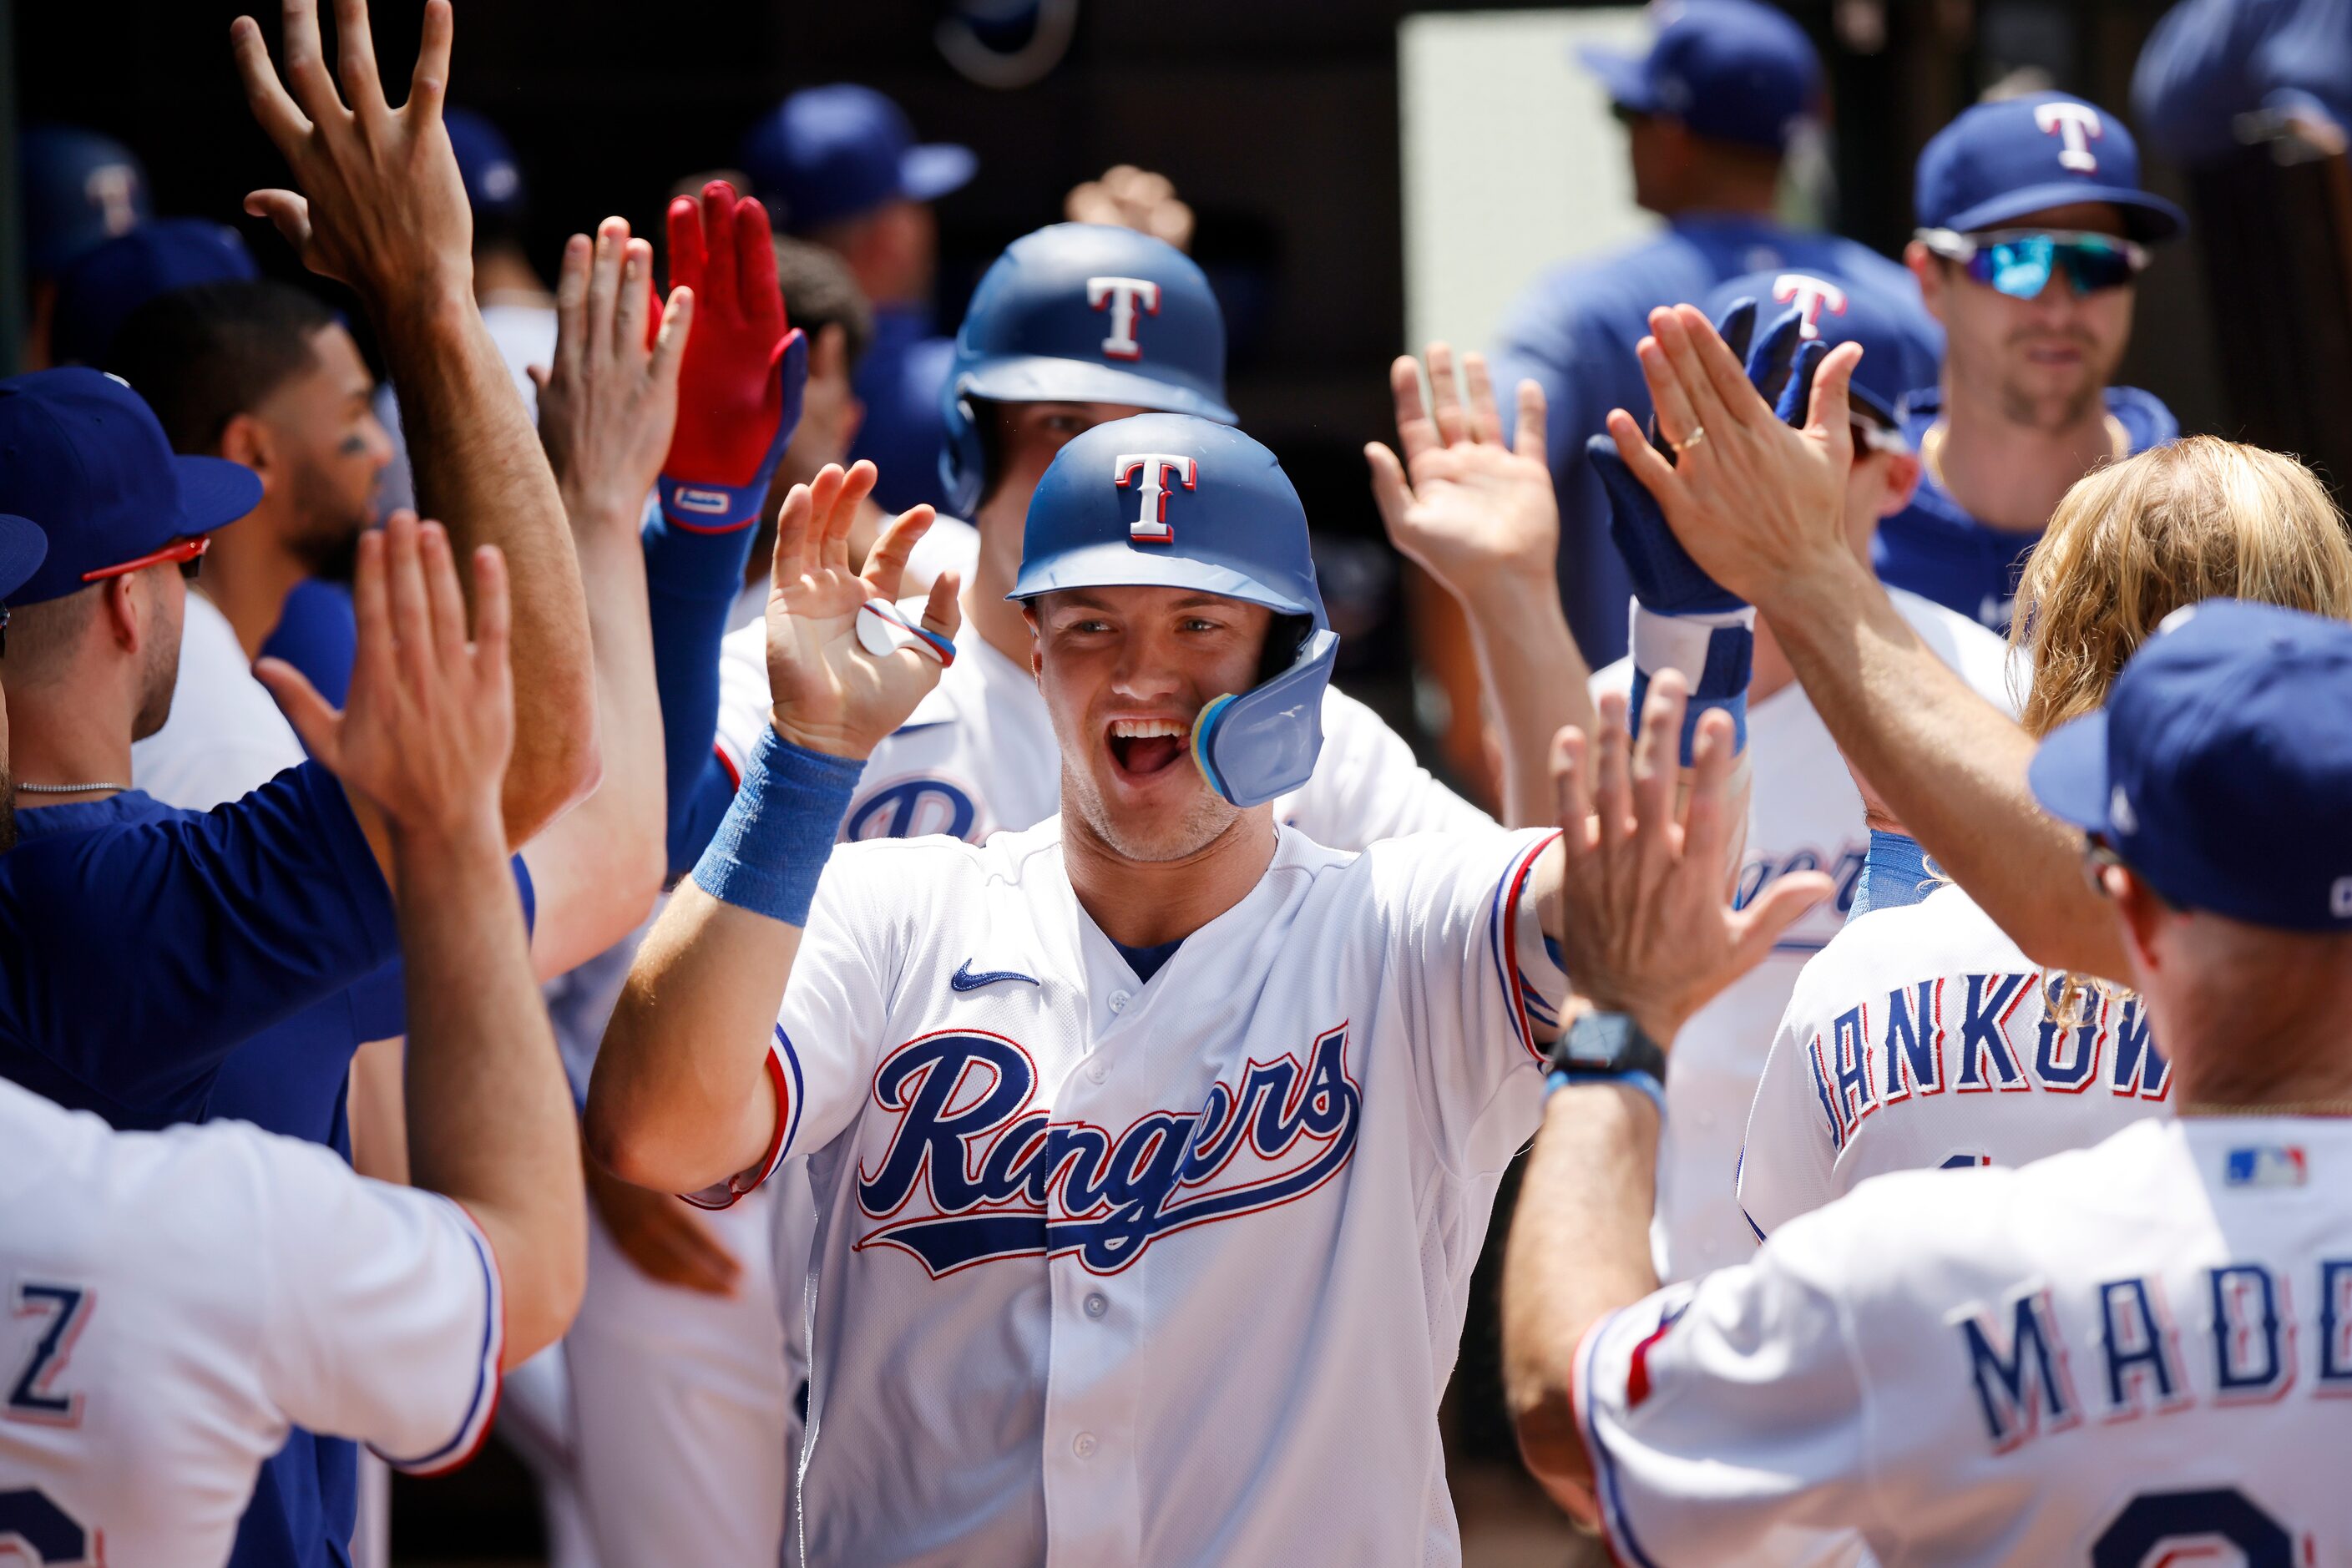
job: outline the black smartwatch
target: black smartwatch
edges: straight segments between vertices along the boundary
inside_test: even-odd
[[[1626,1014],[1593,1011],[1579,1016],[1553,1046],[1547,1060],[1547,1080],[1554,1089],[1571,1083],[1604,1079],[1622,1079],[1650,1096],[1663,1109],[1663,1092],[1666,1071],[1666,1053]]]

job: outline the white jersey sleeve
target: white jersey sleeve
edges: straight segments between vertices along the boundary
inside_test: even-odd
[[[504,1317],[498,1265],[488,1241],[459,1205],[441,1195],[357,1179],[325,1149],[272,1139],[263,1151],[269,1236],[262,1348],[268,1383],[290,1421],[311,1430],[354,1436],[398,1468],[422,1475],[438,1474],[469,1460],[487,1434],[499,1389]]]
[[[1670,1287],[1602,1320],[1588,1331],[1576,1355],[1571,1403],[1591,1457],[1605,1528],[1621,1561],[1637,1563],[1851,1561],[1858,1545],[1850,1532],[1874,1508],[1867,1483],[1873,1461],[1874,1415],[1840,1305],[1837,1273],[1796,1231],[1748,1263]]]
[[[1532,1128],[1522,1113],[1538,1097],[1547,1042],[1556,1035],[1568,982],[1546,950],[1531,890],[1536,865],[1558,835],[1547,829],[1477,836],[1424,835],[1383,842],[1366,852],[1391,934],[1391,975],[1402,990],[1424,1103],[1431,1109],[1438,1147],[1464,1155],[1474,1171],[1499,1170],[1516,1152]]]
[[[1360,849],[1381,840],[1422,832],[1492,830],[1495,820],[1452,791],[1420,764],[1410,746],[1371,708],[1332,687],[1327,687],[1322,708],[1324,740],[1312,776],[1305,785],[1276,803],[1276,820],[1297,827],[1315,842],[1338,849]]]
[[[719,694],[715,748],[734,780],[740,783],[762,731],[770,727],[772,704],[766,665],[764,622],[756,620],[728,634],[720,640]]]
[[[361,1179],[327,1150],[234,1122],[128,1134],[0,1082],[0,1279],[10,1292],[0,1316],[0,1562],[12,1533],[38,1534],[33,1562],[99,1562],[129,1568],[224,1562],[262,1462],[282,1447],[291,1426],[367,1442],[402,1465],[428,1473],[463,1462],[483,1437],[498,1399],[504,1321],[496,1264],[479,1230],[448,1200]]]
[[[823,1147],[848,1125],[859,1109],[887,1024],[898,966],[892,953],[898,920],[871,893],[895,878],[916,876],[928,841],[883,839],[836,847],[824,871],[795,955],[768,1050],[767,1075],[777,1112],[773,1135],[761,1160],[727,1183],[681,1196],[705,1208],[725,1208],[766,1182],[788,1156]]]

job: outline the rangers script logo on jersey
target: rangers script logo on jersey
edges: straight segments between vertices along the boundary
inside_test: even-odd
[[[887,1058],[874,1082],[874,1103],[898,1122],[877,1169],[859,1169],[857,1205],[877,1226],[854,1245],[899,1247],[919,1258],[934,1278],[1002,1258],[1074,1253],[1090,1271],[1113,1274],[1129,1266],[1160,1235],[1272,1207],[1311,1192],[1345,1168],[1354,1151],[1362,1099],[1346,1067],[1347,1030],[1343,1024],[1318,1037],[1306,1058],[1252,1064],[1240,1085],[1214,1084],[1199,1111],[1147,1113],[1118,1132],[1029,1110],[1039,1079],[1032,1056],[1014,1040],[975,1031],[947,1031],[911,1041]]]

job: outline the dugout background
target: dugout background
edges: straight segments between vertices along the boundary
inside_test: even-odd
[[[941,322],[951,327],[978,273],[1007,240],[1058,216],[1064,193],[1118,160],[1163,170],[1200,216],[1194,253],[1216,284],[1232,326],[1231,398],[1247,427],[1279,451],[1316,521],[1328,594],[1349,641],[1342,679],[1411,734],[1412,695],[1392,556],[1382,543],[1360,453],[1366,438],[1391,439],[1384,367],[1405,344],[1396,45],[1399,20],[1409,12],[1533,8],[1391,0],[1080,0],[1066,55],[1036,84],[1006,92],[974,84],[950,67],[933,39],[950,0],[459,0],[452,100],[490,114],[514,142],[532,195],[529,247],[551,278],[565,236],[614,209],[656,237],[666,191],[680,174],[730,163],[741,132],[789,89],[835,79],[862,79],[898,99],[924,138],[968,142],[982,160],[979,178],[941,203]],[[242,9],[257,13],[276,53],[276,5],[230,0],[0,0],[0,138],[25,119],[77,121],[120,136],[148,163],[155,211],[237,221],[267,271],[303,277],[275,232],[238,216],[244,192],[285,179],[283,165],[248,116],[228,58],[226,25]],[[1892,254],[1908,235],[1910,169],[1924,140],[1988,85],[2022,68],[2121,113],[2139,45],[2165,6],[2147,0],[1780,0],[1812,33],[1829,65],[1841,228]],[[2214,341],[2197,246],[2169,247],[2141,284],[2138,327],[2120,379],[2158,390],[2189,429],[2231,434],[2212,376]],[[467,1516],[470,1552],[531,1551],[538,1531],[511,1460],[492,1458],[402,1507],[402,1558],[436,1552],[435,1516]],[[1493,1297],[1474,1303],[1454,1401],[1456,1444],[1466,1455],[1508,1462],[1510,1442],[1496,1411]],[[0,144],[0,371],[12,370],[20,298],[12,148]],[[422,0],[376,0],[374,28],[387,81],[403,79],[413,58]],[[2185,200],[2180,174],[2150,159],[2151,184]],[[509,1539],[484,1539],[485,1521],[511,1519]],[[1010,9],[1005,0],[964,0],[975,13]]]

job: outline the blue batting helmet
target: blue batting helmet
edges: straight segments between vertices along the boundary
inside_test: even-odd
[[[1224,402],[1224,323],[1204,273],[1189,258],[1162,241],[1118,226],[1066,223],[1042,228],[1013,242],[982,277],[968,308],[941,398],[948,437],[940,463],[951,508],[969,516],[986,488],[985,457],[972,402],[1099,401],[1192,415],[1230,425],[1236,417]]]
[[[18,134],[17,155],[26,230],[26,266],[36,279],[53,276],[70,261],[109,239],[128,232],[150,216],[145,173],[137,156],[115,139],[79,127],[38,124],[26,126]]]
[[[1058,590],[1096,586],[1189,587],[1267,607],[1278,617],[1269,637],[1286,637],[1265,664],[1275,672],[1247,692],[1220,696],[1195,717],[1192,752],[1213,788],[1237,806],[1260,805],[1307,782],[1319,752],[1321,704],[1339,646],[1318,592],[1304,506],[1272,452],[1236,428],[1187,414],[1150,413],[1094,426],[1063,447],[1042,479],[1027,512],[1021,571],[1010,598],[1024,600]]]

